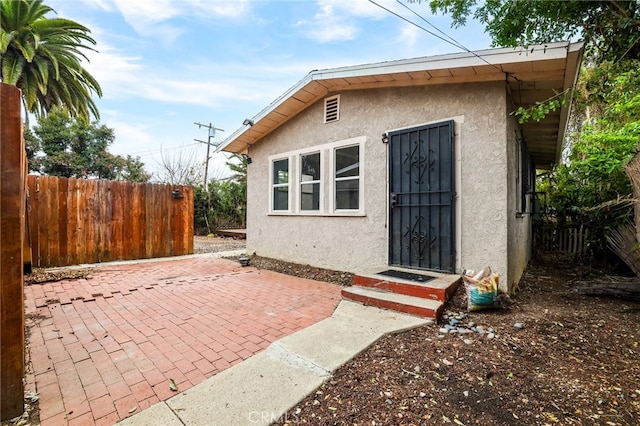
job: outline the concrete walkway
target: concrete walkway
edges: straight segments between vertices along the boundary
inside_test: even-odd
[[[230,368],[223,371],[184,392],[157,404],[119,423],[119,425],[151,426],[160,425],[267,425],[285,415],[289,409],[321,385],[334,371],[373,343],[384,334],[428,324],[428,320],[366,306],[343,300],[331,317],[274,342],[263,351]]]

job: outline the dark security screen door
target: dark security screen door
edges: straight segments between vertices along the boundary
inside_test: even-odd
[[[448,272],[453,272],[455,267],[455,244],[454,199],[455,191],[454,168],[454,121],[438,123],[389,133],[390,211],[389,261],[391,265]]]

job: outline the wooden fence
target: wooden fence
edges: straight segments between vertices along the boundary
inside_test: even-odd
[[[28,179],[28,203],[27,207],[28,235],[32,252],[33,266],[48,267],[181,255],[193,253],[193,188],[189,186],[175,186],[117,181],[96,180],[30,175]]]
[[[535,247],[537,251],[549,253],[561,253],[573,255],[581,255],[586,254],[588,238],[588,229],[582,226],[578,227],[558,227],[542,225],[534,229]]]
[[[26,156],[22,131],[21,108],[21,91],[16,87],[0,82],[0,264],[0,407],[0,421],[4,421],[19,416],[23,413],[24,386],[23,382],[24,368],[24,329],[23,248],[25,224],[25,194]]]

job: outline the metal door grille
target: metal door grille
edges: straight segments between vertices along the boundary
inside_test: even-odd
[[[452,120],[440,123],[389,133],[390,207],[389,261],[391,265],[448,272],[453,272],[455,267],[455,241],[454,202],[455,190],[454,167],[454,125]]]

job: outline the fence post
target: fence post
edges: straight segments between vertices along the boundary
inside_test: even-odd
[[[0,357],[1,361],[0,384],[0,420],[4,421],[22,415],[24,408],[23,400],[24,396],[23,380],[24,372],[24,327],[23,244],[25,229],[25,150],[23,141],[20,103],[21,93],[17,87],[1,83],[0,88],[0,175],[0,305]]]

